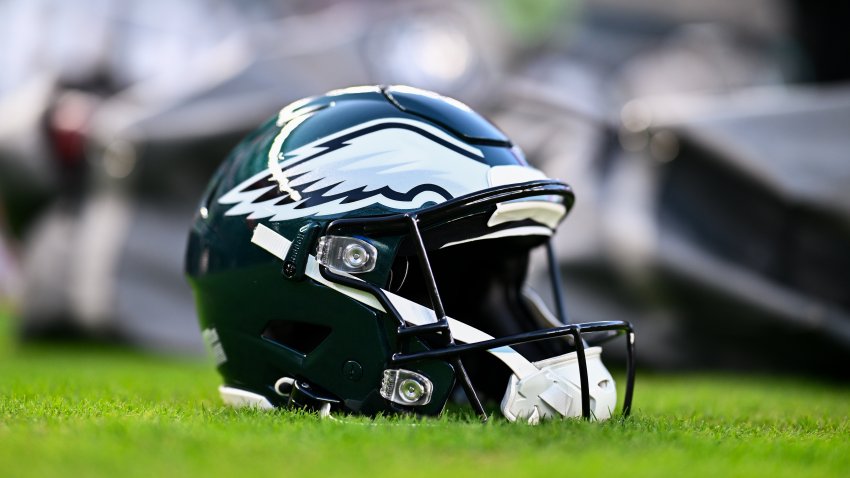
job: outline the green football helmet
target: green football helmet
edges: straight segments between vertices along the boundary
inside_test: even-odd
[[[622,413],[629,414],[634,380],[633,331],[629,322],[566,323],[558,269],[549,240],[575,200],[570,187],[529,166],[520,151],[500,130],[458,101],[412,87],[353,87],[291,103],[241,142],[216,172],[200,205],[189,236],[185,268],[194,291],[203,337],[212,351],[224,383],[219,389],[225,402],[237,406],[309,408],[326,415],[332,411],[369,414],[397,412],[437,415],[461,389],[472,407],[486,420],[482,399],[501,399],[501,410],[508,419],[534,423],[548,417],[573,416],[606,419],[617,405],[614,381],[601,360],[601,348],[588,343],[592,337],[626,335],[627,377]],[[546,246],[557,315],[525,283],[531,249]]]

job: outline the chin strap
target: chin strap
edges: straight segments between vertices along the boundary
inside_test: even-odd
[[[560,415],[565,416],[581,416],[581,406],[578,365],[575,352],[533,363],[508,345],[487,350],[513,371],[502,405],[503,414],[511,421],[521,419],[535,424],[541,418]],[[601,361],[599,347],[586,349],[589,376],[591,387],[591,408],[596,419],[608,419],[616,404],[614,381]],[[316,257],[309,255],[304,275],[361,303],[379,311],[387,312],[375,296],[367,292],[330,281],[321,275]],[[433,310],[391,292],[381,289],[405,321],[411,325],[424,325],[438,322]],[[264,225],[260,224],[255,227],[251,242],[284,261],[291,245],[291,241]],[[458,320],[447,317],[452,335],[456,341],[469,344],[494,339],[491,335]],[[352,275],[336,272],[356,280],[362,280]]]
[[[501,406],[502,413],[511,421],[523,420],[535,425],[542,419],[548,418],[581,416],[581,398],[580,375],[577,353],[573,352],[534,363],[537,370],[534,374],[521,378],[516,375],[511,376]],[[597,420],[604,420],[610,417],[616,406],[616,387],[613,379],[601,360],[601,347],[585,348],[591,416]]]

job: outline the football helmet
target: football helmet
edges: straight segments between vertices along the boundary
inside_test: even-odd
[[[224,382],[219,391],[227,404],[268,408],[284,406],[368,414],[400,412],[434,415],[441,413],[457,384],[473,408],[486,420],[482,398],[501,399],[501,410],[508,419],[533,423],[548,417],[609,418],[616,407],[615,384],[591,338],[626,335],[627,367],[622,413],[629,414],[634,380],[634,332],[628,321],[566,323],[557,264],[549,240],[575,200],[570,187],[529,166],[518,148],[498,129],[459,101],[409,87],[353,87],[291,103],[240,143],[215,174],[198,209],[188,240],[186,271],[195,294],[203,338],[212,351]],[[524,284],[531,249],[546,246],[557,315],[550,312],[541,298]]]

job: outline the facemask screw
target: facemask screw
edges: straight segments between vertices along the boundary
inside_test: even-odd
[[[427,405],[431,400],[434,388],[433,384],[428,377],[419,373],[408,370],[400,369],[389,369],[384,371],[381,386],[380,393],[382,397],[395,403],[406,406],[420,406]]]
[[[407,378],[400,383],[399,388],[400,395],[402,399],[411,403],[418,401],[425,392],[425,386],[417,380],[413,378]]]
[[[350,267],[355,269],[364,266],[369,260],[369,253],[362,245],[354,243],[346,246],[343,252],[343,262]]]
[[[369,272],[375,269],[378,252],[376,248],[366,240],[354,237],[327,235],[319,239],[316,255],[317,262],[335,271],[356,274]]]

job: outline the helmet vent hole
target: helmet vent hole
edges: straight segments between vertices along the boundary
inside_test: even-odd
[[[325,326],[295,321],[281,320],[273,320],[268,322],[261,335],[265,339],[276,344],[286,347],[299,353],[305,355],[309,354],[319,346],[330,334],[333,329]]]

